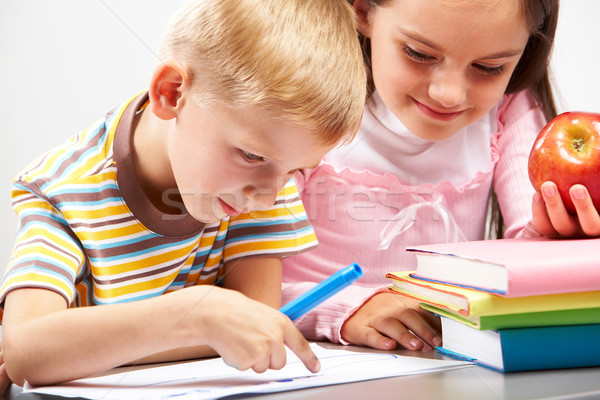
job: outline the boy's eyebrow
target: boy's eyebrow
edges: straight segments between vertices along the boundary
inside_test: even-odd
[[[408,30],[401,27],[397,29],[404,35],[429,47],[439,52],[443,52],[439,47],[418,33],[413,31]],[[491,59],[495,59],[506,58],[516,56],[521,54],[524,49],[511,49],[480,58],[486,60]]]

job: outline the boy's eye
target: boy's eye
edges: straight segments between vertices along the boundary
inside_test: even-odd
[[[408,46],[405,46],[403,49],[408,58],[418,62],[427,62],[434,61],[435,57],[419,52],[415,50]]]
[[[255,154],[244,151],[241,151],[242,156],[247,160],[245,161],[253,162],[257,162],[264,161],[264,157],[256,155]]]
[[[484,75],[488,75],[495,76],[501,75],[504,70],[504,66],[503,65],[496,67],[490,67],[480,64],[473,64],[473,67],[477,70]]]

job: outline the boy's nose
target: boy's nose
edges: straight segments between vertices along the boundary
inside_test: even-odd
[[[245,204],[246,212],[249,212],[255,210],[267,209],[273,206],[276,200],[278,194],[277,185],[264,186],[260,187],[254,186],[246,186],[243,190],[243,197],[247,200],[247,204]]]
[[[429,86],[428,93],[431,98],[445,108],[452,108],[463,104],[466,99],[466,84],[459,73],[451,73],[446,70],[442,70],[433,73],[431,79]]]

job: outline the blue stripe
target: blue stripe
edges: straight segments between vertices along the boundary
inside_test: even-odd
[[[63,271],[68,272],[71,277],[75,280],[75,274],[72,270],[64,268],[64,263],[57,264],[57,259],[47,257],[39,253],[35,255],[29,255],[21,257],[16,258],[14,263],[10,264],[13,266],[16,266],[23,263],[27,263],[39,261],[42,262],[46,262],[54,266]],[[19,269],[19,272],[23,271],[34,270],[41,272],[40,270],[46,271],[52,275],[57,275],[63,276],[56,272],[45,267],[35,265],[31,265],[23,269]]]
[[[306,216],[300,219],[291,217],[284,220],[261,221],[251,222],[239,222],[241,223],[230,222],[229,227],[229,232],[236,229],[249,228],[259,228],[263,226],[273,226],[294,224],[294,223],[307,220]]]
[[[223,231],[221,231],[217,232],[217,234],[215,240],[216,241],[224,239],[226,237],[229,230],[229,227],[227,230]]]
[[[98,145],[90,148],[83,153],[79,156],[77,162],[71,163],[63,172],[60,176],[55,178],[56,180],[60,180],[71,175],[72,171],[80,168],[83,164],[81,161],[87,158],[88,155],[98,153],[99,149],[105,148],[105,138],[107,134],[108,130],[107,128],[104,132],[99,141]],[[43,191],[49,185],[54,182],[49,182],[41,187]]]
[[[98,145],[89,150],[95,151],[98,146],[105,146],[104,139],[109,129],[110,123],[99,122],[97,127],[90,131],[86,132],[87,140],[82,144],[84,145],[75,143],[70,146],[77,146],[67,152],[68,147],[64,149],[61,156],[53,164],[53,168],[49,169],[47,174],[51,176],[55,174],[62,164],[72,156],[76,151],[80,151],[83,145],[83,147],[98,134],[102,128],[106,128],[100,138]],[[48,182],[41,187],[41,190],[45,190],[49,185],[55,184],[55,180],[53,180]],[[58,179],[66,175],[66,170]],[[75,165],[79,166],[79,162],[71,165],[73,166]],[[111,121],[114,117],[114,114],[111,118]]]
[[[89,188],[77,188],[67,189],[59,187],[55,190],[51,190],[47,192],[48,196],[55,196],[67,194],[93,193],[99,193],[105,190],[112,189],[118,190],[118,186],[114,183],[106,183],[101,186],[97,187]]]
[[[35,194],[31,192],[31,189],[27,187],[20,183],[15,182],[14,184],[13,182],[13,187],[16,188],[26,191],[37,197],[40,197]]]
[[[103,250],[116,248],[133,244],[152,239],[156,237],[156,234],[150,233],[139,237],[126,240],[122,240],[114,243],[108,243],[99,245],[94,242],[88,244],[84,244],[84,248],[92,250]],[[214,249],[210,247],[203,251],[196,251],[195,256],[197,257],[206,255]],[[172,246],[181,244],[183,242],[179,242],[165,245],[163,246]],[[134,253],[129,253],[128,258],[130,255]],[[192,241],[197,240],[197,238],[192,240]]]
[[[119,202],[123,203],[122,197],[109,197],[95,201],[67,201],[61,202],[56,204],[56,207],[60,208],[79,207],[83,206],[84,207],[101,206],[106,204],[110,202]]]
[[[205,256],[206,255],[216,249],[213,248],[208,248],[210,249],[200,252],[197,250],[195,254],[195,256],[196,258]]]
[[[250,234],[239,237],[235,237],[229,238],[225,241],[228,244],[242,241],[251,240],[249,239],[261,241],[269,240],[273,238],[287,236],[291,236],[290,239],[296,238],[303,235],[305,233],[309,233],[314,231],[311,225],[300,229],[296,229],[291,231],[267,233],[265,232],[257,234]]]
[[[183,281],[179,282],[174,282],[167,288],[177,290],[183,288],[186,282],[187,281]]]
[[[20,268],[13,273],[9,274],[10,277],[15,276],[15,277],[21,275],[28,273],[35,273],[39,274],[43,273],[46,275],[50,275],[66,283],[68,286],[73,287],[73,282],[66,279],[64,275],[61,274],[44,267],[36,265],[33,265],[25,268]],[[67,270],[60,268],[64,271],[73,272]],[[69,276],[74,276],[71,272]],[[43,279],[42,282],[47,283]]]
[[[64,241],[72,243],[73,245],[81,250],[81,255],[83,255],[84,251],[77,242],[73,241],[73,239],[62,231],[54,228],[50,226],[44,229],[48,231],[52,231],[55,236],[61,237]],[[56,243],[52,239],[46,236],[43,236],[44,240],[36,239],[31,243]],[[25,244],[23,240],[19,239],[15,245],[20,247],[26,249],[31,245],[29,244]],[[66,252],[74,257],[77,257],[78,253],[73,253],[65,249]],[[57,267],[62,268],[60,264],[56,264]],[[21,236],[19,233],[19,237]],[[65,257],[69,258],[68,256]]]
[[[28,211],[23,211],[19,213],[19,219],[21,220],[27,217],[32,216],[37,216],[51,219],[55,221],[60,223],[65,226],[69,226],[68,222],[63,218],[61,214],[55,213],[48,211],[45,212],[37,210],[26,210]],[[36,223],[42,224],[50,226],[45,222],[36,219],[35,221],[31,221],[24,225],[25,226]]]
[[[177,243],[166,244],[153,247],[145,249],[139,251],[111,257],[93,258],[88,258],[93,262],[108,262],[117,261],[121,260],[135,257],[143,255],[160,250],[164,249],[169,250],[172,248],[177,247],[183,243],[181,242],[175,242]],[[186,245],[195,240],[198,238],[194,238],[194,239],[187,242]]]
[[[146,234],[139,237],[126,240],[121,240],[117,242],[113,243],[99,244],[95,244],[95,242],[88,244],[84,244],[85,249],[97,250],[101,250],[110,249],[133,244],[141,242],[150,239],[157,237],[155,234]]]
[[[95,296],[93,298],[95,303],[99,305],[113,304],[117,304],[133,302],[135,301],[148,299],[157,297],[163,294],[166,290],[166,288],[161,292],[157,292],[153,294],[151,294],[141,295],[126,299],[117,301],[103,301],[99,299]]]

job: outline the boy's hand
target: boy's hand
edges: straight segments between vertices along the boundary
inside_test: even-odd
[[[227,364],[242,370],[251,368],[256,372],[261,373],[269,369],[282,369],[286,363],[286,346],[293,351],[311,372],[318,372],[320,368],[320,363],[306,340],[290,319],[282,313],[260,302],[251,299],[235,291],[221,289],[218,298],[218,307],[215,307],[215,314],[211,317],[212,327],[208,337],[210,346],[218,352]]]
[[[367,300],[343,325],[341,331],[342,338],[352,344],[369,346],[381,350],[390,350],[395,348],[397,343],[410,350],[421,350],[426,348],[425,344],[432,347],[439,346],[443,343],[440,336],[440,323],[438,318],[419,308],[418,302],[392,293],[380,293]]]
[[[587,190],[583,185],[573,185],[570,189],[570,195],[577,211],[577,216],[570,215],[566,210],[557,188],[553,182],[548,181],[542,184],[541,188],[541,192],[536,192],[533,198],[532,207],[533,220],[536,230],[544,236],[551,237],[595,237],[600,236],[600,215],[594,206]]]

